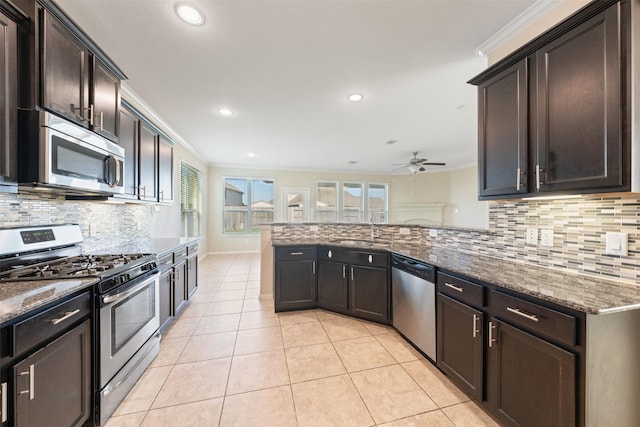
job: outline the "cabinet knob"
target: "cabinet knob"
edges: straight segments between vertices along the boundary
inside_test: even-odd
[[[372,263],[373,262],[373,258],[372,255],[369,255],[368,258],[369,263]]]
[[[328,258],[332,258],[332,252],[330,249],[328,252]]]

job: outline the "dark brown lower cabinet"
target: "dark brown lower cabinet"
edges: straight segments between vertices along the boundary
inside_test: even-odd
[[[488,400],[492,410],[500,415],[509,424],[520,426],[537,426],[554,427],[574,426],[576,422],[576,355],[570,352],[498,320],[492,319],[489,323],[491,342],[488,351]]]
[[[388,322],[390,318],[389,313],[389,272],[388,268],[384,268],[356,265],[352,265],[350,270],[351,280],[350,282],[349,297],[350,310],[353,315],[363,318],[380,322]]]
[[[318,307],[321,308],[338,312],[347,313],[349,308],[348,305],[348,265],[345,263],[329,261],[318,261]]]
[[[186,278],[187,274],[186,263],[186,259],[174,265],[173,271],[173,313],[177,314],[188,297],[186,287]]]
[[[275,275],[276,275],[275,289],[276,311],[284,310],[314,308],[317,306],[316,260],[302,260],[300,261],[286,261],[277,263]]]
[[[173,314],[171,294],[172,294],[172,271],[168,270],[161,274],[159,281],[159,301],[160,323],[161,329],[163,326]]]
[[[483,397],[483,377],[484,367],[483,348],[484,344],[483,337],[483,313],[467,305],[439,293],[436,298],[437,304],[437,365],[444,372],[461,388],[469,395],[480,402]]]
[[[188,298],[191,298],[197,288],[198,266],[198,259],[197,254],[191,255],[187,258],[187,266],[186,264],[187,275],[186,279],[187,283],[187,294]]]
[[[89,419],[91,411],[91,336],[90,320],[87,320],[14,366],[13,373],[15,388],[15,427],[41,426],[58,427],[81,426]]]

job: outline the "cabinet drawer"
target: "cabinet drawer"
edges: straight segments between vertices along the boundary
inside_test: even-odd
[[[174,251],[174,263],[177,263],[186,258],[188,254],[188,248],[185,246]]]
[[[318,248],[318,260],[323,260],[348,263],[349,261],[349,251],[341,248],[339,248],[322,246]]]
[[[14,355],[17,355],[52,336],[56,335],[67,328],[75,322],[90,314],[91,308],[91,300],[90,293],[88,292],[82,294],[23,321],[13,326],[13,333]]]
[[[174,253],[170,253],[160,257],[158,262],[159,268],[161,272],[165,272],[172,268],[172,267],[174,263],[173,257]]]
[[[278,261],[285,261],[308,260],[315,260],[317,255],[317,250],[316,246],[301,246],[297,247],[275,247],[275,259]]]
[[[389,257],[388,253],[369,252],[361,251],[353,251],[350,255],[350,259],[352,263],[358,265],[375,267],[388,268],[389,266]]]
[[[571,346],[575,346],[576,342],[576,318],[572,316],[499,292],[493,291],[491,295],[491,305],[494,311],[494,316],[515,324],[531,331],[534,331]]]
[[[478,284],[443,273],[437,273],[437,290],[439,292],[452,297],[458,300],[477,307],[483,307],[485,304],[484,291],[484,287]]]
[[[188,255],[190,255],[197,254],[198,250],[198,244],[195,244],[188,246],[187,251]]]

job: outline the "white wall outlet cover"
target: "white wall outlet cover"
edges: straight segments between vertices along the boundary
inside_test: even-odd
[[[538,237],[538,229],[536,228],[529,228],[526,230],[525,239],[525,243],[531,245],[537,245]]]
[[[319,229],[320,228],[316,225],[311,225],[310,227],[310,231],[313,232],[317,232]]]
[[[274,232],[283,232],[283,227],[281,226],[274,226],[273,229]]]
[[[540,242],[541,246],[548,247],[553,247],[554,245],[554,234],[553,230],[541,230],[541,238]]]
[[[628,233],[608,232],[606,234],[606,244],[605,253],[609,255],[628,256]]]
[[[91,223],[90,225],[89,223],[89,235],[90,237],[94,237],[97,233],[97,227],[95,223]]]
[[[409,235],[410,233],[410,229],[405,227],[401,227],[399,230],[399,234],[402,235]]]
[[[430,229],[429,232],[429,236],[434,238],[437,237],[438,233],[436,229]]]

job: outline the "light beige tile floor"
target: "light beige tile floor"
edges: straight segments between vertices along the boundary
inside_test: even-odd
[[[108,422],[106,427],[239,426],[243,427],[330,426],[498,426],[495,422],[461,392],[436,368],[390,327],[319,310],[275,314],[272,300],[259,299],[259,255],[208,256],[199,263],[199,290],[163,332],[160,353]]]

